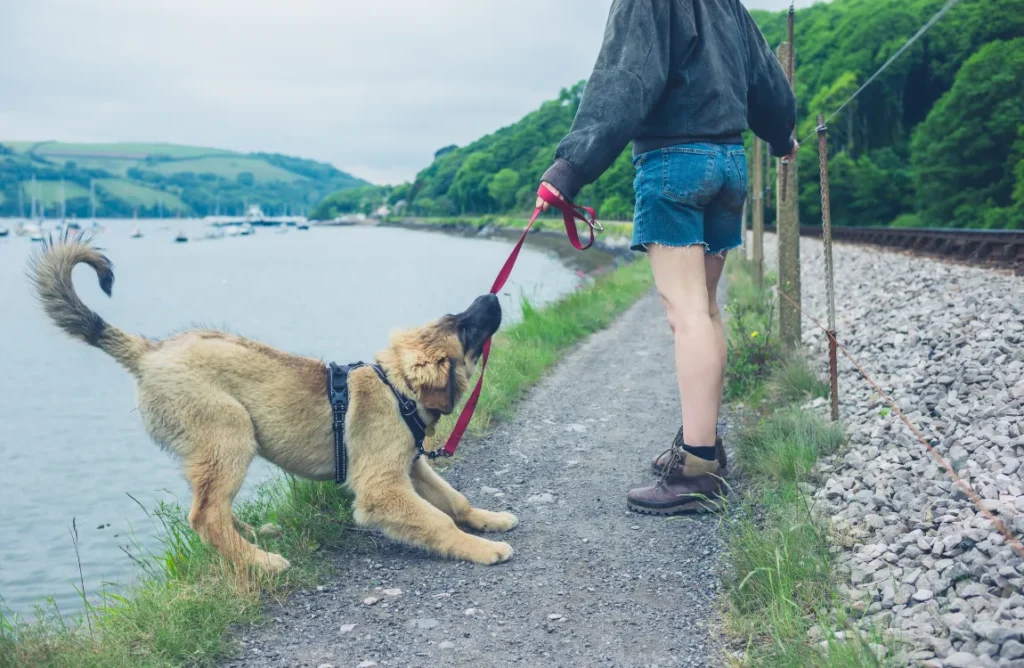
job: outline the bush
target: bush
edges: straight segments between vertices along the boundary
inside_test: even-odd
[[[725,397],[731,401],[746,401],[755,393],[782,358],[782,347],[774,332],[775,322],[775,303],[770,290],[775,278],[770,274],[766,276],[763,288],[757,285],[749,269],[744,266],[745,260],[737,256],[730,256],[728,286],[730,301],[726,308],[728,365],[726,375]]]

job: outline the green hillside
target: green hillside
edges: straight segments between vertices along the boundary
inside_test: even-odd
[[[188,206],[175,194],[159,190],[122,179],[101,179],[96,181],[96,186],[100,194],[105,194],[129,204],[130,206],[148,210],[155,208],[168,212],[185,212],[189,210]]]
[[[206,156],[189,159],[178,160],[159,163],[153,167],[154,171],[168,175],[179,173],[190,172],[198,175],[205,174],[212,174],[229,179],[236,180],[239,175],[247,172],[251,174],[256,182],[266,182],[278,180],[288,182],[292,182],[303,178],[297,174],[268,163],[261,159],[242,156]]]
[[[90,182],[96,185],[98,216],[152,216],[160,212],[186,215],[241,214],[247,204],[259,204],[268,213],[305,211],[329,193],[369,184],[327,164],[278,154],[258,153],[246,154],[215,148],[169,144],[113,143],[22,142],[0,142],[0,216],[19,215],[19,189],[22,194],[22,211],[28,212],[31,195],[28,185],[34,175],[39,186],[40,201],[49,214],[56,213],[60,198],[59,183],[64,180],[68,215],[85,216],[90,212],[89,193]]]
[[[36,197],[48,208],[59,206],[61,195],[61,183],[57,181],[37,181],[36,190]],[[67,200],[89,196],[89,189],[74,182],[65,181],[63,185],[64,195]],[[29,202],[32,196],[31,187],[31,182],[22,182],[22,189],[24,201]],[[17,199],[17,193],[13,197]]]
[[[184,158],[220,154],[233,155],[234,151],[205,147],[155,143],[144,144],[140,143],[75,143],[46,141],[44,142],[15,142],[6,144],[23,153],[32,153],[44,156],[69,157],[95,155],[99,157],[113,157],[118,155],[138,160],[144,159],[148,156],[167,156],[173,158]]]
[[[1024,85],[1024,17],[1019,0],[977,0],[959,3],[864,91],[858,99],[829,125],[833,222],[842,225],[903,225],[1024,228]],[[556,145],[570,126],[583,89],[583,81],[515,123],[461,148],[445,147],[412,183],[381,192],[395,201],[406,199],[408,211],[421,215],[486,214],[531,208],[538,179],[551,162]],[[797,11],[795,19],[796,73],[800,138],[813,134],[816,113],[830,114],[857,89],[944,4],[945,0],[835,0]],[[633,171],[628,146],[609,171],[580,194],[579,203],[594,205],[605,220],[631,216]],[[816,141],[805,143],[799,164],[801,215],[809,224],[820,219]],[[756,11],[754,16],[773,47],[785,40],[785,13]],[[320,216],[362,206],[375,198],[338,193],[316,210]]]

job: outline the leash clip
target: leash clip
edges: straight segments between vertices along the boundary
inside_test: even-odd
[[[597,232],[603,232],[605,227],[597,220],[596,215],[592,209],[586,209],[582,207],[575,207],[581,218],[590,228]]]

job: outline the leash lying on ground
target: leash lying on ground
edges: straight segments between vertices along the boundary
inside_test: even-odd
[[[558,196],[542,184],[538,190],[538,196],[550,205],[562,212],[567,237],[575,249],[583,251],[591,247],[595,240],[595,232],[604,230],[597,221],[594,208],[574,205]],[[487,340],[483,349],[480,374],[477,383],[457,421],[455,426],[443,449],[428,452],[427,456],[432,459],[442,456],[449,457],[453,455],[472,418],[480,396],[490,350],[491,341]],[[490,294],[496,294],[502,289],[510,275],[525,240],[535,222],[543,211],[542,207],[537,207],[518,241],[497,276],[490,290]],[[576,227],[577,219],[586,224],[589,230],[589,242],[585,245],[581,244]]]

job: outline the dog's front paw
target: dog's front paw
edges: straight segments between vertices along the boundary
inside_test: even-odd
[[[465,523],[471,528],[478,531],[489,532],[504,532],[509,531],[516,527],[519,523],[516,516],[507,512],[495,512],[473,508]]]
[[[486,565],[491,565],[504,562],[510,559],[513,554],[513,549],[508,543],[495,541],[491,541],[480,539],[478,544],[469,552],[468,558],[475,563]]]
[[[280,555],[275,553],[264,553],[255,561],[259,567],[272,574],[279,574],[289,569],[291,565],[289,561]]]
[[[281,534],[282,530],[280,526],[276,524],[270,523],[266,523],[260,527],[257,533],[262,536],[277,536]]]

